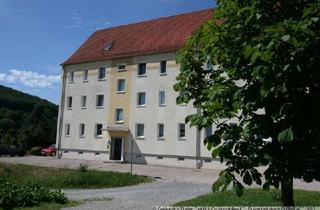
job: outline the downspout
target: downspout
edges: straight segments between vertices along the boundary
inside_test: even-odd
[[[58,121],[57,130],[57,139],[56,137],[57,152],[56,157],[60,159],[62,156],[61,145],[61,141],[63,129],[63,117],[64,113],[65,95],[66,77],[66,73],[64,67],[62,67],[62,78],[61,95],[59,107]]]
[[[197,126],[196,137],[196,169],[200,169],[202,166],[200,157],[201,155],[201,132],[199,128],[199,126]],[[197,108],[197,114],[199,115],[201,112],[200,108]]]

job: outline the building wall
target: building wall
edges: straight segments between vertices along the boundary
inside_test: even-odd
[[[178,123],[184,123],[187,115],[197,112],[191,103],[186,105],[176,105],[176,98],[179,94],[173,90],[173,86],[176,82],[176,78],[179,73],[180,66],[176,62],[176,53],[166,53],[162,54],[149,55],[103,62],[95,62],[84,64],[72,65],[64,67],[66,72],[74,71],[74,83],[66,82],[61,141],[62,157],[82,159],[109,160],[110,148],[110,141],[112,137],[125,137],[125,160],[137,163],[155,164],[188,167],[195,167],[196,163],[196,128],[191,128],[186,124],[186,139],[178,139]],[[103,131],[103,138],[96,138],[94,134],[96,123],[101,123],[105,129],[109,126],[129,128],[129,132],[113,132]],[[203,166],[207,168],[216,167],[217,161],[209,162],[211,155],[203,145],[204,131],[201,134],[201,155]],[[115,108],[124,108],[124,122],[121,124],[115,124]],[[137,77],[137,67],[139,62],[147,62],[147,72],[145,77]],[[145,125],[144,132],[145,139],[135,138],[136,123],[142,123]],[[137,107],[137,92],[146,92],[146,107]],[[97,81],[98,69],[103,66],[107,68],[106,81]],[[104,94],[104,109],[96,109],[96,94]],[[125,79],[125,92],[120,94],[116,92],[117,79]],[[164,139],[158,139],[157,123],[164,123]],[[167,71],[166,75],[160,75],[160,60],[167,60]],[[159,106],[159,91],[165,91],[166,95],[166,106]],[[79,137],[79,123],[85,123],[86,127],[84,139]],[[87,95],[87,109],[81,109],[81,95]],[[67,96],[73,96],[73,107],[71,111],[67,109]],[[70,123],[71,127],[71,132],[70,136],[64,136],[65,123]],[[89,72],[88,82],[83,82],[83,70],[88,68]],[[126,71],[117,72],[117,64],[127,64]],[[131,144],[133,145],[132,154],[131,153]]]
[[[195,156],[195,148],[196,132],[195,128],[190,128],[186,125],[186,139],[178,139],[178,123],[184,123],[186,116],[195,112],[195,110],[191,104],[185,106],[177,105],[176,100],[178,93],[173,90],[173,86],[176,82],[176,77],[179,73],[179,66],[176,62],[175,54],[173,53],[144,56],[137,57],[133,59],[133,63],[146,62],[147,64],[147,70],[146,77],[138,77],[137,74],[133,74],[132,83],[131,105],[132,109],[130,117],[130,130],[135,132],[135,123],[143,123],[145,126],[145,139],[135,139],[136,147],[134,152],[139,153],[164,155],[162,154],[181,156]],[[137,107],[137,92],[146,92],[146,107]],[[164,132],[165,138],[160,140],[157,137],[157,123],[164,123]],[[167,60],[167,75],[160,76],[160,60]],[[159,106],[159,90],[165,91],[166,95],[166,106]]]
[[[108,96],[108,79],[99,82],[97,78],[98,68],[103,66],[110,67],[110,62],[96,62],[94,63],[83,64],[68,66],[65,69],[66,73],[65,78],[70,71],[74,71],[74,82],[69,82],[67,78],[66,78],[65,95],[63,114],[61,142],[61,148],[65,150],[94,151],[100,151],[104,152],[107,151],[107,141],[104,139],[95,137],[95,123],[102,123],[105,127],[108,110],[107,102]],[[104,108],[100,109],[96,109],[96,94],[104,94]],[[87,95],[87,105],[86,109],[81,109],[81,95]],[[79,127],[81,122],[85,124],[85,136],[80,138]],[[72,105],[72,109],[67,109],[67,99],[68,95],[73,97]],[[83,72],[84,68],[89,70],[87,83],[83,81]],[[70,136],[65,136],[65,124],[70,123]]]

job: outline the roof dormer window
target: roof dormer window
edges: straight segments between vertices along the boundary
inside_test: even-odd
[[[113,40],[112,42],[108,42],[104,49],[104,51],[110,51],[114,45],[114,44]]]

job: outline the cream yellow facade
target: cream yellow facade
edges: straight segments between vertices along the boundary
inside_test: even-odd
[[[219,167],[218,163],[212,159],[210,154],[202,143],[205,134],[204,130],[198,134],[196,129],[185,124],[185,137],[179,137],[181,131],[179,126],[184,123],[186,116],[196,112],[192,104],[180,105],[175,104],[178,93],[173,90],[180,67],[176,62],[176,52],[131,57],[101,62],[95,62],[65,66],[63,73],[63,83],[59,117],[59,122],[57,142],[60,157],[65,158],[88,159],[107,161],[119,161],[148,164],[154,164],[189,167]],[[145,93],[145,106],[137,106],[137,94],[141,92]],[[139,63],[146,63],[146,74],[142,76],[137,75]],[[123,109],[123,122],[116,122],[116,112],[119,108]],[[96,107],[97,95],[104,95],[103,107]],[[119,79],[126,81],[124,91],[119,92],[117,88]],[[98,78],[100,67],[106,68],[106,77],[102,80]],[[159,104],[159,92],[165,92],[165,104]],[[160,73],[161,61],[166,61],[166,73]],[[143,125],[143,136],[137,136],[137,125]],[[86,96],[87,104],[85,108],[81,107],[81,96]],[[96,130],[98,125],[102,125],[102,135],[96,136]],[[84,135],[80,136],[80,124],[85,124]],[[84,70],[88,70],[88,81],[83,81]],[[159,123],[163,126],[163,136],[159,137]],[[68,97],[72,97],[72,109],[68,108]],[[69,81],[70,72],[74,72],[73,82]],[[125,69],[118,70],[118,65],[125,65]],[[65,130],[68,124],[70,131],[67,135]]]

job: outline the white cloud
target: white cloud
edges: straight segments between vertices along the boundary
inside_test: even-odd
[[[72,24],[71,24],[66,27],[71,28],[79,28],[83,27],[83,26],[85,23],[84,19],[80,16],[80,11],[76,10],[78,11],[73,12],[72,15],[71,20],[72,18]]]
[[[90,19],[90,17],[84,15],[78,10],[77,10],[71,14],[71,23],[68,25],[67,26],[68,29],[75,29],[91,27],[91,28],[100,29],[105,28],[111,24],[110,22],[105,20],[104,18],[102,19],[93,19],[95,20]]]
[[[12,69],[7,72],[9,73],[0,73],[0,82],[11,83],[20,83],[25,86],[29,87],[38,88],[50,88],[54,86],[56,84],[60,82],[60,75],[47,75],[39,74],[36,72],[28,71],[24,71]]]

